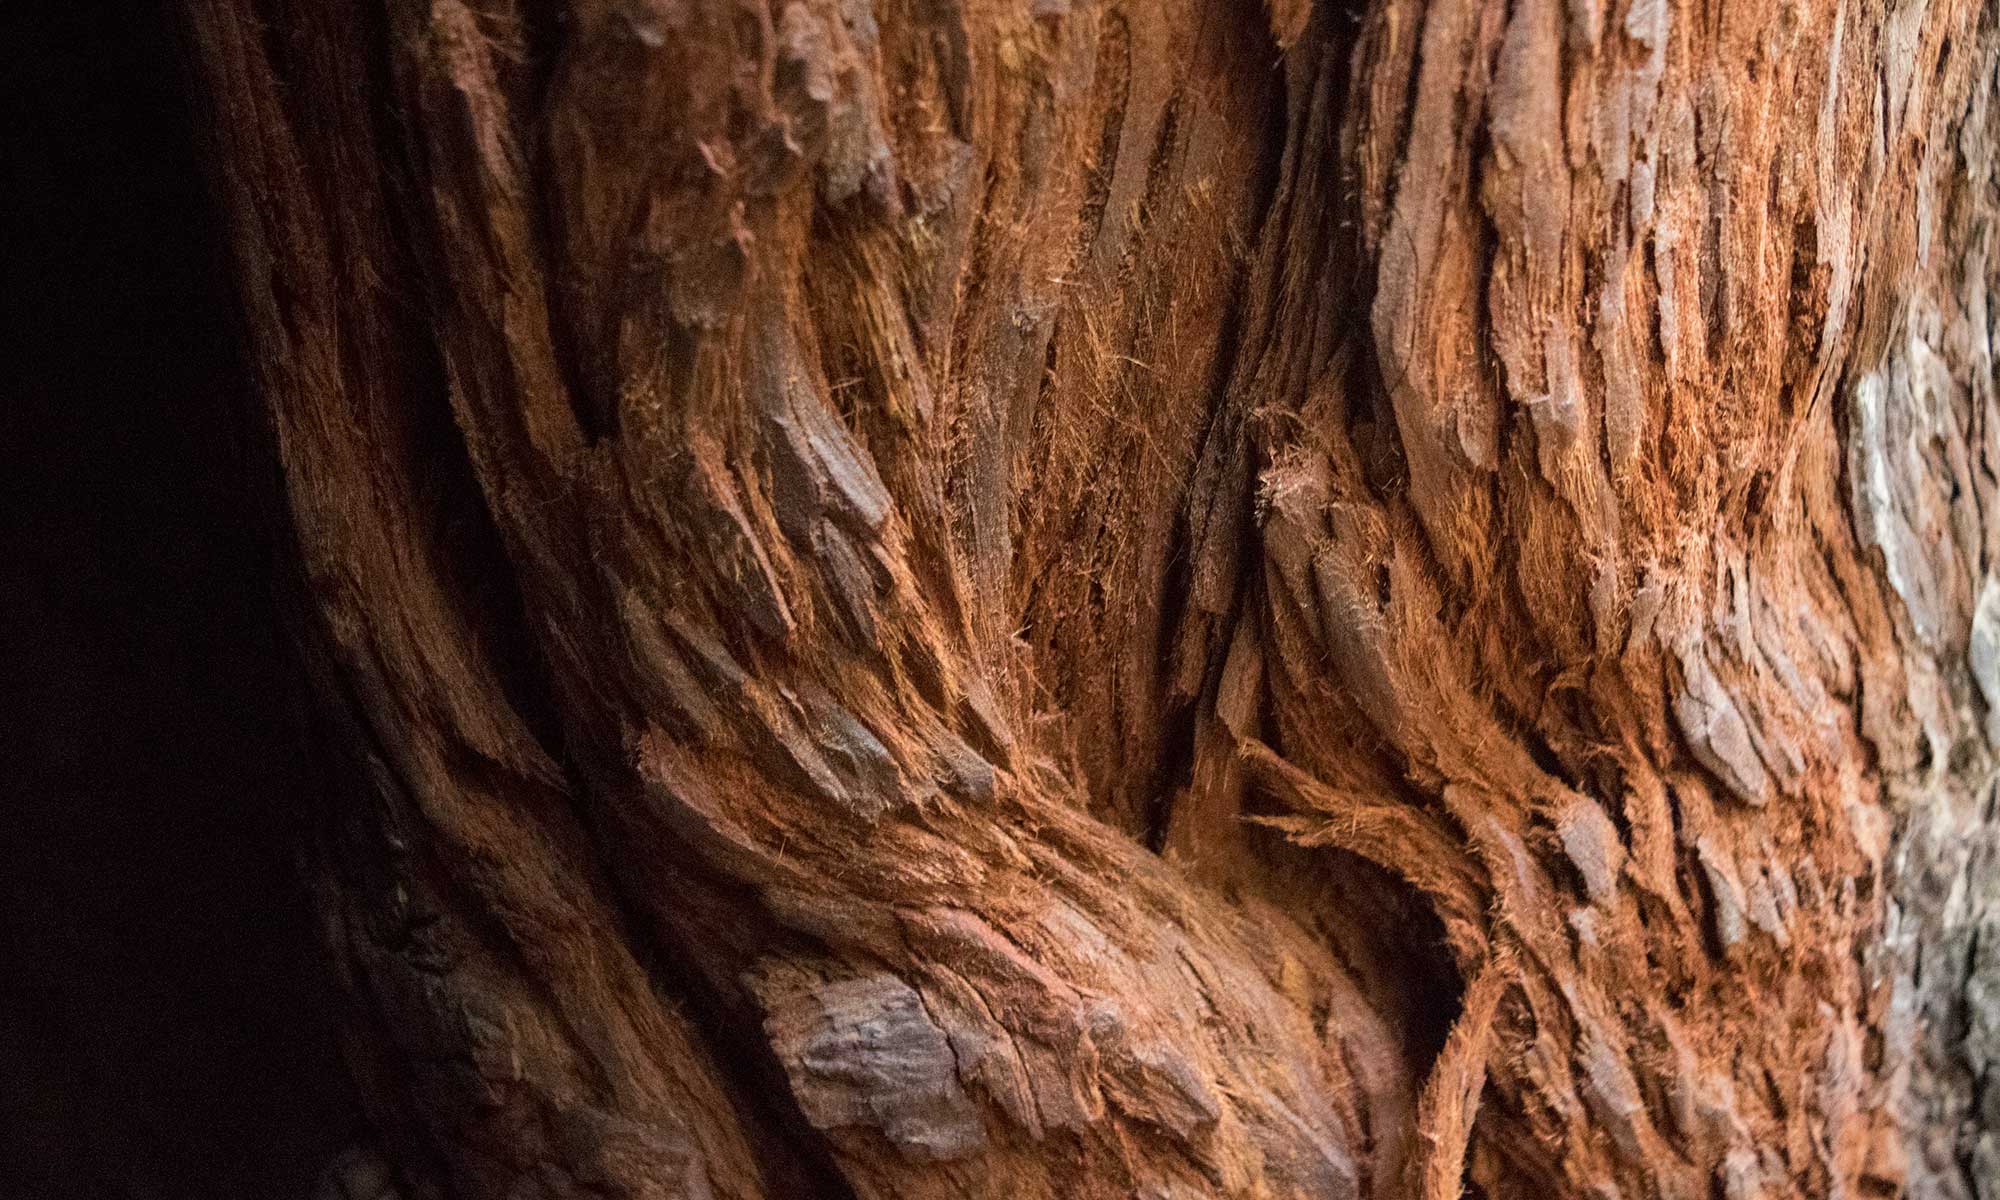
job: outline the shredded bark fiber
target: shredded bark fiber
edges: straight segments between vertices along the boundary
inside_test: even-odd
[[[1781,1197],[1993,1197],[2000,1161],[1972,1111],[2000,1026],[1964,998],[2000,983],[1988,730],[2000,693],[1994,331],[2000,13],[1976,0],[1688,5],[1385,0],[1369,4],[887,0],[582,0],[558,10],[504,0],[188,0],[240,288],[296,546],[295,613],[347,795],[315,852],[328,939],[348,993],[350,1064],[406,1191],[480,1197]]]

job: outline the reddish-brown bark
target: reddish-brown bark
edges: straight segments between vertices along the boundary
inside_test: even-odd
[[[1997,1037],[1964,1007],[1985,979],[1990,708],[2000,696],[1990,289],[2000,20],[1977,1],[1682,6],[1390,1],[1373,5],[584,0],[569,6],[189,0],[247,323],[295,534],[297,618],[347,796],[318,847],[322,912],[349,999],[352,1067],[404,1188],[455,1195],[1615,1197],[1974,1195],[1992,1137],[1969,1110]]]

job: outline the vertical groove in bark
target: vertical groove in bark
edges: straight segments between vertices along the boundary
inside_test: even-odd
[[[1989,715],[2000,697],[1990,556],[1994,15],[1972,0],[1899,8],[1826,0],[1764,10],[1387,0],[1352,14],[1329,6],[712,0],[579,0],[565,11],[395,0],[368,14],[259,0],[192,5],[244,299],[297,535],[311,658],[354,778],[325,862],[330,939],[356,1002],[355,1065],[410,1183],[466,1194],[985,1196],[1540,1196],[1971,1195],[1992,1134],[1969,1129],[2000,1041],[1968,998],[1992,985]],[[505,618],[474,597],[444,517],[472,505],[491,517],[536,654],[509,666]],[[448,406],[471,472],[432,471],[418,434]],[[735,1029],[703,1039],[672,992]],[[710,1055],[757,1040],[765,1071]],[[780,1078],[788,1106],[747,1100]]]

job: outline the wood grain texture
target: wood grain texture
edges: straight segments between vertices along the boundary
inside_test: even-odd
[[[189,0],[240,287],[296,542],[296,616],[348,797],[316,851],[330,949],[346,973],[352,1064],[404,1187],[414,1195],[979,1197],[1991,1196],[1992,1126],[1972,1109],[1999,1043],[1976,999],[1994,986],[1990,712],[1997,696],[1992,228],[2000,21],[1976,0],[1675,6],[1384,0],[1370,5],[802,0],[582,0],[570,5]]]

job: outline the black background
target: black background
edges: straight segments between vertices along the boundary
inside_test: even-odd
[[[29,2],[0,5],[1,171],[5,171],[0,382],[0,867],[0,1197],[303,1198],[320,1163],[356,1136],[295,864],[295,836],[321,788],[304,747],[291,666],[270,591],[271,531],[249,499],[268,451],[246,399],[217,220],[201,168],[179,27],[165,7]]]

